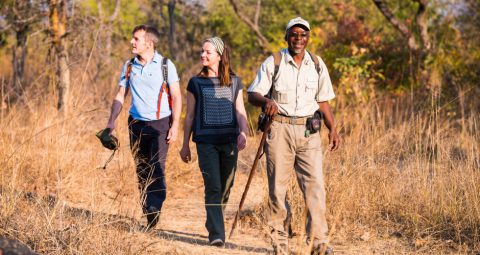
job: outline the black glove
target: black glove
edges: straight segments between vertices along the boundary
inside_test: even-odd
[[[96,133],[96,135],[99,139],[104,147],[110,150],[114,150],[118,149],[119,145],[118,139],[114,136],[111,133],[110,135],[111,129],[109,128],[105,128]]]

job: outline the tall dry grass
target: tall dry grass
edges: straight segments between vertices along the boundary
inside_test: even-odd
[[[450,243],[459,251],[480,250],[480,145],[478,104],[474,100],[479,91],[470,91],[470,97],[452,101],[456,109],[462,109],[461,117],[453,117],[441,106],[414,108],[408,99],[376,99],[365,105],[335,109],[343,140],[342,149],[334,153],[325,150],[325,170],[328,199],[328,213],[332,240],[339,238],[354,239],[363,238],[365,231],[380,237],[400,236],[410,241],[415,252],[427,251],[438,242]],[[50,254],[148,254],[154,252],[149,248],[155,242],[147,238],[139,228],[141,216],[134,166],[128,146],[124,145],[106,171],[100,168],[110,153],[101,148],[93,134],[105,125],[115,86],[115,80],[96,82],[86,68],[80,65],[72,67],[72,111],[64,116],[55,110],[55,94],[51,91],[41,91],[43,78],[36,79],[31,89],[25,90],[20,99],[0,110],[0,193],[0,235],[21,240],[39,252]],[[167,164],[169,171],[167,177],[170,186],[182,183],[195,183],[190,174],[197,170],[195,166],[182,164],[177,155],[178,144],[172,148]],[[303,224],[303,200],[295,186],[291,192],[295,231],[301,232]],[[116,133],[121,141],[128,142],[126,126],[127,112],[125,109],[118,120]],[[188,250],[174,250],[169,253],[188,254]],[[2,79],[2,88],[7,87],[6,80]],[[246,156],[247,165],[252,157]],[[417,99],[428,101],[429,97]]]
[[[130,152],[126,143],[122,145],[115,158],[106,170],[100,169],[111,153],[102,148],[95,137],[95,132],[104,127],[109,113],[109,106],[116,88],[116,78],[120,71],[112,71],[111,66],[102,70],[102,75],[111,72],[107,78],[97,79],[98,71],[93,64],[89,65],[87,60],[89,53],[84,56],[75,56],[71,66],[72,80],[70,112],[65,114],[58,113],[55,107],[56,95],[53,89],[44,86],[48,83],[48,64],[45,69],[38,65],[44,61],[40,55],[33,55],[27,61],[29,77],[38,70],[43,70],[36,78],[29,80],[20,94],[11,94],[6,96],[9,89],[8,79],[2,79],[2,107],[0,111],[0,235],[20,240],[41,254],[148,254],[155,240],[147,239],[142,229],[141,212],[135,172]],[[116,132],[121,142],[128,141],[126,126],[127,114],[124,110],[118,121]],[[122,62],[118,61],[111,65],[120,66]]]
[[[421,110],[414,110],[410,99],[397,99],[376,100],[362,107],[337,110],[339,123],[343,131],[343,148],[335,153],[325,151],[325,167],[329,221],[332,239],[340,237],[350,240],[361,240],[375,237],[403,237],[411,243],[414,251],[438,253],[442,251],[432,251],[433,247],[450,248],[459,252],[480,250],[480,119],[477,102],[472,103],[473,107],[468,109],[468,114],[456,119],[448,116],[444,107],[434,106]],[[301,232],[304,221],[303,201],[298,186],[294,184],[290,190],[290,195],[294,213],[294,229]],[[475,94],[470,90],[473,101]]]

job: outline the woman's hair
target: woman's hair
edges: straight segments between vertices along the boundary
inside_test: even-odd
[[[235,75],[230,66],[230,49],[227,44],[224,43],[224,47],[223,54],[221,54],[221,58],[219,63],[218,72],[218,76],[220,81],[220,85],[223,86],[231,86],[232,84],[231,78],[230,75]],[[198,75],[203,77],[207,77],[208,75],[208,68],[204,66]]]

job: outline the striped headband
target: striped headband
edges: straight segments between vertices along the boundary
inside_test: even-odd
[[[217,37],[213,37],[205,40],[204,42],[209,42],[214,45],[215,48],[220,55],[222,55],[224,50],[224,44],[221,38]]]

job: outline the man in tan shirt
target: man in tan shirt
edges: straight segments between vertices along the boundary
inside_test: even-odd
[[[338,149],[340,141],[328,101],[335,97],[326,65],[320,57],[310,54],[305,50],[309,40],[310,27],[309,23],[298,16],[287,24],[285,38],[289,47],[280,51],[281,59],[278,65],[278,74],[274,77],[275,69],[274,56],[267,58],[260,68],[255,79],[248,89],[248,100],[252,105],[264,107],[265,113],[273,118],[270,132],[266,141],[266,150],[269,193],[269,218],[268,223],[272,230],[272,240],[275,254],[288,254],[288,240],[286,231],[283,224],[287,214],[285,199],[292,168],[294,168],[299,184],[305,198],[307,214],[306,229],[309,243],[313,242],[312,254],[333,254],[333,250],[326,246],[328,239],[328,228],[326,220],[326,198],[323,175],[321,141],[319,132],[311,132],[307,126],[307,118],[312,117],[317,110],[321,111],[325,124],[329,130],[329,149],[333,151]]]

